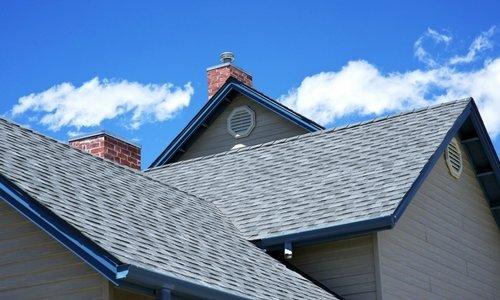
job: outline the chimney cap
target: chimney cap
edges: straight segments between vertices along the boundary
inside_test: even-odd
[[[102,136],[107,136],[136,147],[140,149],[143,147],[138,143],[131,141],[120,136],[110,132],[107,130],[101,130],[96,132],[90,133],[84,133],[73,137],[68,139],[69,143],[78,141],[91,138]]]
[[[227,52],[222,52],[220,55],[220,61],[223,63],[230,63],[234,62],[235,58],[234,54],[232,52],[226,51]]]

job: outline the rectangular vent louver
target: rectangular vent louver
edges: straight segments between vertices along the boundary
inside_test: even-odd
[[[463,166],[462,156],[459,143],[458,142],[454,137],[447,147],[445,153],[446,162],[449,169],[451,175],[456,178],[459,178],[462,172]]]

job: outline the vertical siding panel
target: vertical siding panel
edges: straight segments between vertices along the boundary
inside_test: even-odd
[[[14,210],[1,198],[0,201],[0,299],[103,299],[104,287],[108,281],[52,238]]]
[[[464,168],[461,178],[455,179],[449,174],[444,158],[441,157],[397,224],[394,229],[377,233],[381,278],[382,294],[384,299],[407,298],[432,299],[436,298],[459,299],[499,299],[500,295],[500,232],[487,205],[487,201],[474,174],[473,168],[466,152],[462,149]]]
[[[319,281],[333,291],[348,299],[376,299],[376,281],[373,238],[371,234],[366,236],[309,246],[294,248],[292,264],[313,278]]]

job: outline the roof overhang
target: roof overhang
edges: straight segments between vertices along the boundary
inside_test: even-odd
[[[8,204],[81,259],[115,285],[131,290],[158,295],[172,292],[177,295],[182,295],[200,297],[206,299],[249,299],[236,294],[211,286],[201,284],[185,279],[181,279],[124,263],[92,241],[71,225],[34,199],[6,178],[0,174],[0,200],[5,200]]]
[[[458,134],[462,137],[462,143],[467,150],[475,169],[477,177],[489,202],[490,209],[500,229],[500,164],[494,148],[477,108],[472,98],[470,102],[456,120],[436,150],[422,169],[419,175],[392,214],[374,218],[317,229],[263,238],[253,242],[259,247],[270,250],[282,247],[286,243],[292,243],[296,245],[312,244],[354,236],[371,232],[389,229],[393,228],[404,212],[450,142],[452,138]]]
[[[310,132],[324,129],[324,127],[305,117],[295,112],[283,105],[267,96],[248,86],[234,79],[230,78],[206,104],[201,109],[187,125],[172,141],[153,162],[149,167],[150,168],[161,166],[170,163],[176,156],[180,152],[184,151],[186,146],[190,142],[192,138],[198,134],[208,126],[209,120],[212,120],[219,111],[218,108],[222,105],[229,102],[232,97],[235,93],[243,95],[270,110]]]

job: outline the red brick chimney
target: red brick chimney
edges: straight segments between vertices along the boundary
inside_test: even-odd
[[[208,87],[208,98],[210,99],[230,77],[234,78],[249,86],[252,86],[252,76],[245,71],[240,68],[236,67],[233,63],[235,58],[233,53],[229,52],[223,52],[220,56],[221,64],[211,67],[207,69]]]
[[[87,152],[95,156],[107,159],[132,168],[140,170],[141,166],[141,147],[138,145],[124,140],[106,131],[101,131],[97,133],[73,138],[69,140],[69,145],[74,148]]]

